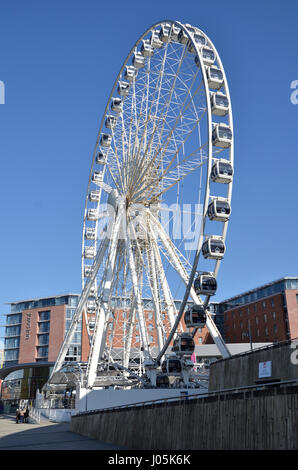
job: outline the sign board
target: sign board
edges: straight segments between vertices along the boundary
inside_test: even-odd
[[[267,361],[265,362],[260,362],[259,365],[259,373],[258,377],[260,378],[267,377],[271,377],[272,373],[272,363],[271,361]]]

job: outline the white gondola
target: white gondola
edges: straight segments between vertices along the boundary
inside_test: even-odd
[[[91,297],[92,295],[94,297],[96,292],[96,288],[94,284],[93,284],[91,288],[90,289],[90,293],[89,291]]]
[[[90,190],[89,197],[89,201],[92,202],[98,202],[100,199],[100,192],[97,190],[92,190],[91,192]]]
[[[205,259],[214,259],[219,260],[223,258],[225,253],[225,245],[221,237],[217,236],[209,236],[204,242],[202,246],[202,253]]]
[[[158,374],[156,377],[156,387],[159,388],[164,388],[168,389],[170,384],[168,375],[163,374]]]
[[[94,171],[92,177],[92,182],[96,184],[99,184],[103,182],[103,172],[99,171]]]
[[[225,148],[230,147],[230,146],[232,142],[232,132],[230,128],[227,124],[223,123],[218,123],[220,124],[215,124],[215,125],[212,132],[212,144],[217,147]]]
[[[159,38],[163,43],[169,42],[170,38],[170,35],[171,25],[167,23],[163,25],[162,24],[159,34]]]
[[[206,313],[203,305],[193,305],[191,308],[184,313],[184,320],[186,327],[196,327],[201,328],[205,326],[206,322]]]
[[[185,24],[185,26],[187,29],[191,34],[196,34],[194,33],[198,32],[197,28],[189,24]]]
[[[227,114],[229,109],[229,101],[227,97],[224,93],[218,92],[217,93],[213,93],[211,97],[211,109],[213,114],[219,116],[223,116]]]
[[[119,98],[117,98],[113,97],[111,103],[111,109],[113,112],[120,113],[123,111],[123,101]]]
[[[224,81],[223,76],[223,74],[220,68],[214,65],[212,66],[207,68],[207,71],[206,71],[209,88],[214,89],[220,89],[222,86]]]
[[[200,50],[202,57],[202,58],[204,65],[210,65],[214,63],[215,59],[215,54],[212,48],[202,47]],[[200,62],[198,57],[196,54],[195,61],[196,64],[199,68],[200,66]]]
[[[91,221],[95,221],[99,219],[99,214],[97,209],[88,209],[87,214],[87,220]]]
[[[85,265],[84,268],[84,277],[88,277],[90,274],[92,270],[92,266],[90,265]]]
[[[90,227],[86,227],[88,228],[85,228],[85,239],[90,240],[94,240],[96,235],[95,229]]]
[[[159,49],[162,47],[163,47],[164,43],[159,39],[159,31],[157,30],[151,31],[150,42],[152,46],[153,47]]]
[[[107,158],[105,154],[102,153],[104,152],[99,151],[98,153],[97,151],[96,158],[96,164],[106,164],[107,160]]]
[[[150,57],[153,55],[154,51],[154,49],[149,40],[143,40],[142,43],[140,50],[141,54],[145,57]]]
[[[163,373],[167,374],[168,375],[176,375],[176,374],[180,375],[182,368],[181,359],[173,355],[174,356],[168,356],[163,362],[161,368]]]
[[[193,339],[191,335],[187,333],[182,333],[177,336],[173,343],[172,351],[176,353],[177,356],[192,355],[195,349],[195,344]]]
[[[124,75],[125,80],[132,81],[137,78],[137,70],[132,66],[126,66],[125,70]]]
[[[178,36],[178,40],[181,44],[185,44],[184,45],[188,43],[189,39],[188,35],[187,35],[183,29],[180,29]]]
[[[215,221],[228,221],[231,213],[231,208],[229,203],[227,199],[219,197],[214,199],[213,200],[208,206],[207,214],[210,220]]]
[[[172,25],[171,33],[170,35],[171,41],[178,42],[179,32],[180,34],[180,28],[178,26],[174,25]]]
[[[133,66],[137,69],[144,67],[145,63],[145,57],[139,52],[135,52],[133,56],[132,61]]]
[[[224,183],[226,184],[231,182],[233,178],[233,168],[231,164],[228,160],[220,159],[222,160],[218,160],[213,164],[211,172],[211,178],[213,182],[220,183]]]
[[[109,129],[113,129],[115,126],[117,122],[117,118],[113,115],[107,115],[105,121],[105,127]]]
[[[89,298],[87,301],[87,312],[88,314],[93,313],[97,312],[96,311],[96,307],[97,308],[96,302],[94,298]]]
[[[94,258],[96,254],[95,249],[96,248],[92,246],[90,247],[85,247],[84,252],[84,256],[86,259],[90,259]]]
[[[194,41],[196,45],[200,48],[206,45],[207,42],[205,37],[202,35],[198,33],[194,33],[193,36]],[[190,41],[188,47],[189,52],[194,53],[196,52],[196,50],[192,41]]]
[[[111,144],[112,140],[112,136],[108,134],[105,134],[105,133],[101,135],[100,141],[100,145],[104,147],[109,148]]]
[[[130,85],[129,82],[123,81],[119,81],[118,84],[117,90],[118,94],[122,97],[124,97],[128,96],[129,92]]]
[[[206,273],[202,274],[199,274],[197,278],[195,279],[194,284],[194,289],[197,295],[215,295],[217,288],[217,283],[216,279],[212,273]]]

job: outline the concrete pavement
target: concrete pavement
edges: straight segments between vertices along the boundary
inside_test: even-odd
[[[125,450],[114,445],[82,436],[72,432],[69,429],[69,423],[54,423],[44,419],[40,424],[34,423],[20,423],[16,424],[14,415],[0,415],[0,452],[3,450],[112,450]]]

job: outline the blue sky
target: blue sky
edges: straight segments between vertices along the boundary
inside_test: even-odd
[[[192,0],[185,2],[171,0],[143,2],[131,1],[122,2],[78,1],[13,1],[0,4],[0,80],[5,83],[5,105],[0,105],[1,207],[1,285],[0,298],[1,312],[6,313],[10,309],[6,302],[28,298],[80,291],[80,257],[84,201],[93,150],[99,125],[111,88],[123,61],[136,40],[154,22],[168,18],[195,25],[206,32],[219,51],[228,77],[232,101],[235,132],[235,177],[233,189],[232,214],[227,240],[227,252],[219,274],[218,301],[280,277],[298,275],[297,238],[298,106],[291,103],[291,82],[298,79],[298,3],[294,0],[269,0],[242,2],[231,0],[206,2]]]

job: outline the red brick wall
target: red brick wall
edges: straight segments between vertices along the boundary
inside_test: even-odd
[[[38,323],[38,309],[33,309],[31,310],[26,310],[22,312],[22,321],[20,338],[19,357],[19,363],[26,363],[35,362],[36,354],[37,337]]]
[[[55,361],[57,357],[59,350],[63,340],[65,320],[65,306],[61,305],[22,311],[22,319],[19,354],[19,363],[35,362],[37,357],[38,333],[39,327],[38,323],[39,319],[39,312],[46,311],[50,311],[50,330],[49,335],[48,358],[49,361]]]
[[[62,305],[60,306],[56,306],[48,308],[50,311],[50,335],[49,340],[48,361],[55,361],[57,357],[64,338],[65,320],[66,305]]]
[[[298,302],[297,300],[298,290],[287,290],[286,289],[285,294],[287,305],[289,324],[290,334],[292,339],[297,338],[298,338]]]
[[[248,333],[248,321],[250,321],[251,336],[253,342],[264,342],[283,341],[288,339],[287,332],[287,327],[285,319],[285,313],[283,305],[283,294],[277,294],[249,304],[238,306],[224,313],[225,337],[227,343],[249,342],[248,336],[242,338],[242,333]],[[268,333],[266,335],[266,327]],[[256,312],[254,307],[256,305]]]

